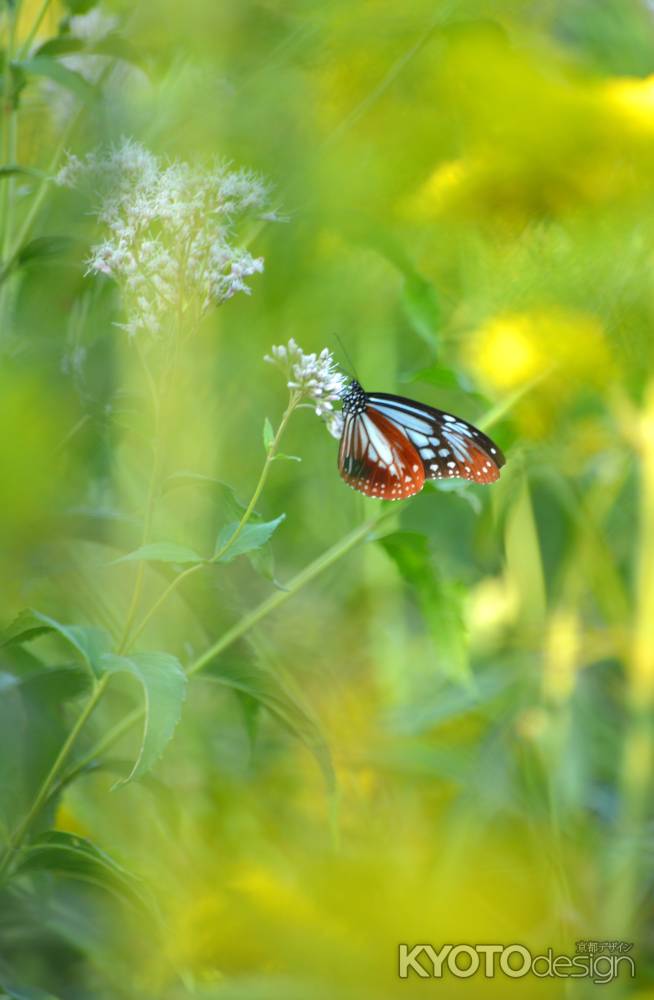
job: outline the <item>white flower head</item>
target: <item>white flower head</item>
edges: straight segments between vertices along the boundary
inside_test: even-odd
[[[346,377],[338,370],[331,351],[326,347],[318,354],[314,353],[306,354],[291,337],[287,345],[272,346],[271,355],[266,355],[264,359],[280,368],[286,376],[288,388],[299,395],[313,406],[315,413],[325,421],[330,432],[335,437],[339,437],[342,429],[342,417],[340,412],[334,410],[334,404],[340,401],[347,382]]]
[[[268,187],[257,175],[216,162],[205,168],[178,161],[165,162],[138,143],[125,139],[120,145],[101,154],[93,153],[82,159],[70,155],[55,180],[63,186],[78,187],[86,183],[95,201],[95,214],[102,226],[104,239],[92,248],[87,271],[114,278],[122,289],[127,320],[123,327],[132,335],[145,331],[158,336],[170,328],[171,316],[192,327],[212,305],[223,303],[239,292],[251,293],[247,280],[264,270],[264,261],[236,243],[237,224],[252,212],[260,213],[267,206]]]

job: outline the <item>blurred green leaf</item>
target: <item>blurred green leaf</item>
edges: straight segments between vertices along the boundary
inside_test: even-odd
[[[0,272],[0,284],[6,280],[16,269],[35,263],[45,264],[53,261],[69,252],[74,245],[74,241],[68,237],[61,236],[36,237],[23,245],[5,265]]]
[[[273,444],[275,433],[269,418],[266,417],[264,421],[263,430],[263,442],[265,451],[268,452]]]
[[[454,681],[467,683],[470,678],[466,635],[462,614],[462,596],[460,588],[454,583],[446,580],[439,574],[425,536],[420,534],[408,532],[397,532],[379,539],[379,543],[396,565],[402,577],[414,592],[438,654],[438,663],[444,674]]]
[[[42,43],[34,52],[33,57],[56,57],[62,55],[66,55],[89,51],[88,46],[85,40],[73,35],[60,35],[49,39]]]
[[[107,854],[85,838],[61,831],[48,831],[21,852],[16,870],[17,875],[33,875],[39,873],[50,873],[90,883],[104,889],[135,906],[150,908],[151,904],[143,884],[115,861]]]
[[[467,390],[471,387],[469,381],[452,369],[442,365],[434,365],[409,374],[404,381],[411,383],[416,382],[426,382],[439,388],[460,390],[463,389]]]
[[[84,55],[99,55],[118,59],[136,65],[141,65],[143,61],[138,51],[120,34],[113,32],[103,38],[96,41],[89,42],[72,35],[61,35],[46,41],[35,52],[35,58],[59,56],[78,53]]]
[[[9,104],[14,111],[19,107],[20,96],[25,87],[27,82],[25,73],[17,63],[10,64],[9,79]],[[2,71],[2,75],[0,78],[0,85],[4,93],[6,87],[5,78],[5,70],[6,62],[4,51],[0,53],[0,67]]]
[[[11,979],[0,973],[0,987],[4,992],[4,996],[11,998],[11,1000],[59,1000],[55,995],[37,988],[23,986],[13,983]],[[4,997],[0,995],[0,1000],[4,1000]]]
[[[32,263],[48,263],[67,253],[74,244],[73,240],[67,237],[59,236],[50,236],[48,237],[37,237],[24,244],[6,263],[0,272],[0,285],[16,270]]]
[[[422,277],[416,272],[405,276],[401,301],[403,310],[414,330],[433,350],[439,347],[439,333],[441,321],[441,312],[438,297],[432,284]]]
[[[217,561],[222,562],[229,562],[240,555],[261,547],[267,543],[287,515],[283,514],[271,521],[252,524],[246,524],[236,540]],[[233,522],[222,529],[218,536],[215,549],[216,555],[226,546],[238,527],[238,522]]]
[[[335,778],[329,745],[318,721],[291,680],[281,673],[275,673],[261,665],[256,665],[249,661],[233,659],[222,661],[203,675],[248,697],[268,710],[270,714],[309,749],[318,762],[328,789],[334,790]],[[249,733],[252,737],[252,730],[248,721]]]
[[[218,479],[202,474],[189,471],[179,471],[168,476],[164,482],[162,489],[164,494],[171,490],[186,487],[198,487],[215,491],[218,495],[220,504],[227,515],[234,519],[240,519],[246,508],[237,495],[233,487]]]
[[[91,10],[98,5],[99,0],[63,0],[65,6],[73,15],[84,14]]]
[[[19,175],[28,176],[42,179],[48,177],[45,172],[33,167],[29,167],[15,164],[0,167],[0,179],[7,178]]]
[[[46,236],[32,239],[18,250],[15,260],[15,266],[21,267],[34,262],[40,263],[60,256],[68,252],[74,245],[74,240],[66,236]]]
[[[29,672],[22,676],[12,676],[16,686],[24,690],[39,689],[39,693],[44,694],[56,703],[74,698],[88,690],[90,685],[90,678],[86,669],[77,664],[66,664],[61,666],[44,667]],[[7,679],[2,686],[5,690],[10,685]],[[9,678],[10,674],[0,675],[0,677]]]
[[[145,545],[113,561],[113,564],[135,561],[158,562],[181,564],[187,564],[200,563],[204,561],[203,557],[188,547],[168,542],[160,542]]]
[[[49,79],[70,91],[84,103],[88,105],[95,105],[98,100],[98,92],[82,75],[68,68],[56,59],[42,55],[38,55],[11,65],[28,76],[35,76],[44,77]]]
[[[169,654],[156,652],[125,655],[124,656],[108,653],[102,657],[101,666],[104,673],[127,673],[136,678],[142,690],[145,713],[143,734],[137,758],[129,775],[117,784],[124,784],[146,773],[160,757],[171,738],[181,716],[182,707],[186,694],[187,678],[177,658]]]
[[[91,686],[92,679],[86,667],[80,664],[70,664],[48,667],[22,650],[19,645],[4,646],[0,654],[0,829],[15,827],[16,817],[24,814],[49,770],[67,735],[69,724],[65,703],[81,694]],[[56,793],[51,797],[39,818],[37,830],[53,823],[59,797]]]
[[[98,674],[100,658],[111,648],[112,643],[109,634],[100,628],[88,626],[65,625],[33,609],[25,609],[16,619],[0,636],[0,646],[4,644],[29,641],[49,631],[57,634],[78,654],[92,676]]]

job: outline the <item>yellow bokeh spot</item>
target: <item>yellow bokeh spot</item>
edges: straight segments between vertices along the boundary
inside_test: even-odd
[[[636,126],[637,130],[650,133],[654,132],[654,75],[645,79],[619,78],[607,81],[603,86],[603,91],[610,109],[617,113],[627,125]]]
[[[596,318],[585,313],[559,308],[548,308],[528,312],[507,314],[491,319],[480,327],[470,338],[466,351],[468,363],[480,380],[492,389],[500,391],[519,388],[535,378],[556,374],[558,393],[577,378],[583,378],[596,385],[604,383],[611,375],[612,365],[602,327]]]
[[[91,836],[89,829],[79,818],[73,810],[63,803],[59,807],[56,814],[55,825],[55,829],[82,836],[87,837]]]
[[[547,360],[541,346],[540,338],[536,337],[532,318],[527,315],[512,315],[493,320],[479,331],[475,338],[477,349],[474,355],[476,367],[484,379],[490,382],[498,389],[512,388],[532,379],[544,371],[547,366]]]
[[[460,159],[446,162],[436,168],[413,196],[406,203],[406,213],[410,218],[421,219],[433,219],[446,210],[448,205],[451,201],[456,200],[459,193],[464,188],[473,170],[469,162]]]

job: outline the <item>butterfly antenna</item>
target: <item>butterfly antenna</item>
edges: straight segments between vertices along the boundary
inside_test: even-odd
[[[334,336],[352,372],[346,372],[349,376],[349,377],[354,379],[358,382],[360,381],[354,365],[350,356],[342,340],[339,335],[335,333]]]

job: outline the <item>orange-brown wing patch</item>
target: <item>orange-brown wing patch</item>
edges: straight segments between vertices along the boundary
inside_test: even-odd
[[[458,459],[452,454],[449,460],[442,463],[438,471],[431,474],[429,478],[442,478],[453,476],[470,480],[482,484],[489,484],[498,480],[500,476],[500,470],[498,466],[485,450],[473,444],[467,444],[467,454],[465,460]]]
[[[378,411],[369,409],[362,413],[347,416],[342,436],[338,462],[340,475],[350,486],[369,497],[391,500],[404,499],[420,491],[424,484],[425,474],[423,464],[416,449],[404,433]]]

